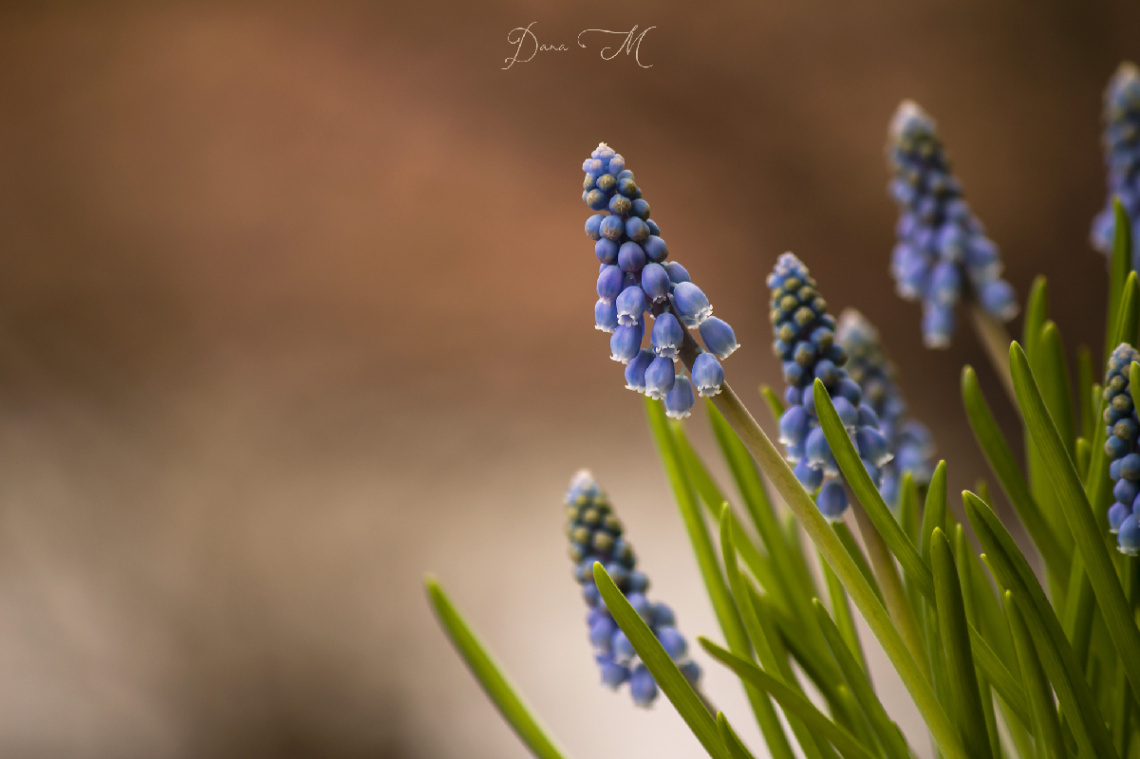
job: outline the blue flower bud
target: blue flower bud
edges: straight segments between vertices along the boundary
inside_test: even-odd
[[[618,258],[618,264],[623,272],[635,273],[640,272],[646,261],[645,253],[640,245],[635,242],[629,241],[622,244],[619,249]]]
[[[670,280],[674,285],[690,281],[689,273],[679,262],[673,261],[662,264],[668,274]]]
[[[695,401],[692,385],[688,377],[681,375],[676,375],[673,388],[667,394],[665,398],[666,413],[670,418],[682,419],[689,416]]]
[[[1131,453],[1124,456],[1120,461],[1120,467],[1117,479],[1121,477],[1131,481],[1140,481],[1140,454],[1136,453]]]
[[[811,466],[806,457],[800,459],[792,470],[799,482],[809,491],[813,491],[820,487],[823,479],[823,474],[822,470]]]
[[[658,692],[658,687],[655,681],[644,664],[638,664],[632,671],[630,682],[630,691],[636,706],[648,707],[656,699]]]
[[[806,439],[804,450],[806,458],[811,465],[816,468],[825,467],[833,463],[833,456],[822,427],[816,426],[809,432]]]
[[[690,282],[678,283],[673,293],[673,303],[678,316],[685,325],[691,327],[697,327],[712,314],[712,308],[707,297],[698,287]]]
[[[640,219],[647,222],[650,215],[650,206],[644,199],[638,198],[633,201],[632,205],[631,214]],[[645,226],[645,236],[654,233],[647,223]],[[633,237],[633,235],[629,235],[627,226],[627,235]]]
[[[628,326],[633,326],[641,322],[642,317],[648,306],[645,294],[641,287],[634,285],[623,290],[616,299],[616,312],[618,324]]]
[[[779,439],[781,443],[799,445],[803,444],[811,428],[811,419],[807,413],[801,405],[791,405],[784,411],[779,423],[780,434]]]
[[[656,631],[657,637],[662,646],[669,655],[674,661],[683,661],[688,651],[687,643],[683,636],[674,628],[669,626],[659,626]]]
[[[1123,520],[1119,527],[1117,536],[1118,542],[1118,550],[1122,553],[1128,556],[1133,556],[1140,555],[1140,520],[1135,512]]]
[[[624,632],[619,629],[612,634],[612,641],[610,647],[613,653],[613,657],[616,662],[627,666],[637,654]]]
[[[590,625],[589,638],[592,645],[598,651],[608,653],[612,652],[612,638],[618,628],[612,617],[606,615],[598,618],[594,623]]]
[[[684,331],[677,319],[672,313],[666,312],[661,314],[656,318],[651,335],[651,342],[656,355],[668,358],[673,358],[677,357],[684,339]]]
[[[855,407],[845,398],[841,396],[832,399],[834,409],[845,427],[852,430],[855,426],[858,418],[858,413]]]
[[[947,260],[942,260],[933,268],[931,276],[929,295],[930,300],[939,305],[946,306],[952,306],[959,299],[961,287],[961,276],[957,263]]]
[[[641,349],[636,357],[633,358],[627,365],[625,370],[626,388],[644,394],[646,387],[645,375],[648,367],[654,359],[654,354],[651,350],[645,349]]]
[[[1116,482],[1112,493],[1118,502],[1128,504],[1132,503],[1140,493],[1140,484],[1133,481],[1121,479]]]
[[[712,397],[720,393],[724,382],[724,371],[719,361],[711,353],[700,353],[694,361],[692,371],[692,379],[699,394],[703,397]]]
[[[641,242],[650,237],[650,231],[648,225],[640,218],[635,216],[625,221],[625,228],[626,236],[636,242]]]
[[[836,522],[841,521],[849,504],[846,492],[840,480],[833,479],[823,484],[817,497],[817,505],[824,517],[830,521]]]
[[[642,618],[647,624],[651,623],[653,606],[641,592],[630,592],[627,596],[627,601]]]
[[[663,262],[668,257],[668,249],[664,240],[655,234],[652,234],[641,242],[648,260],[659,263]],[[651,222],[646,222],[647,226],[651,232],[656,225]]]
[[[701,669],[694,661],[690,660],[678,666],[683,675],[692,687],[696,688],[700,680],[701,674]]]
[[[639,354],[644,330],[642,323],[634,326],[625,326],[619,325],[615,330],[611,338],[611,360],[626,364]]]
[[[616,307],[613,301],[607,301],[603,299],[599,299],[596,303],[595,308],[595,329],[609,333],[612,333],[618,325],[618,317]]]
[[[663,303],[668,299],[671,283],[668,273],[661,264],[650,262],[643,268],[641,276],[641,286],[649,299],[653,303]]]
[[[631,571],[629,582],[630,592],[643,592],[648,588],[649,584],[648,578],[644,573],[637,571]]]
[[[664,400],[668,392],[672,390],[675,383],[675,374],[674,363],[672,359],[663,357],[657,357],[650,364],[645,372],[645,394],[650,398],[658,400]]]
[[[600,222],[599,229],[600,235],[605,238],[615,241],[620,240],[624,232],[624,224],[619,216],[608,215]]]
[[[630,679],[630,672],[629,668],[616,663],[611,657],[599,656],[596,658],[599,664],[603,684],[611,689],[615,690]]]
[[[655,603],[653,610],[653,625],[659,629],[663,627],[675,627],[675,615],[671,608],[662,603]]]
[[[608,265],[615,264],[617,261],[619,246],[615,241],[604,238],[600,238],[595,244],[595,254],[600,263]]]
[[[927,301],[924,305],[922,322],[924,343],[928,348],[937,349],[949,347],[954,329],[955,321],[954,311],[952,307]]]
[[[722,360],[732,354],[739,346],[732,328],[724,321],[716,317],[709,317],[699,325],[699,330],[701,338],[708,350]]]
[[[978,288],[978,294],[979,300],[984,310],[1000,320],[1007,321],[1013,318],[1018,313],[1018,305],[1011,285],[1004,280],[996,279],[981,284]]]
[[[597,294],[600,299],[611,302],[615,300],[622,290],[623,276],[623,272],[616,266],[612,265],[608,265],[603,267],[598,277],[597,284]]]
[[[1130,507],[1122,503],[1116,502],[1111,505],[1107,512],[1107,519],[1110,533],[1117,534],[1121,524],[1134,511]]]
[[[594,214],[588,218],[585,224],[585,229],[587,236],[594,240],[598,240],[601,236],[600,227],[605,216],[601,214]]]

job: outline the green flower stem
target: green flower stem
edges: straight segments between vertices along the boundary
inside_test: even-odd
[[[971,302],[967,308],[975,332],[995,371],[1010,399],[1016,402],[1016,397],[1006,358],[1007,352],[1012,339],[1002,323],[984,311],[978,304]]]
[[[713,398],[716,406],[733,428],[753,458],[769,476],[780,495],[800,521],[808,535],[837,575],[876,636],[927,723],[933,737],[946,759],[963,759],[967,756],[958,738],[956,730],[939,703],[921,668],[911,654],[876,595],[810,497],[800,484],[776,447],[764,433],[729,385],[725,382],[722,392]],[[681,351],[685,362],[689,367],[696,355],[695,342],[690,335],[686,335],[685,347],[691,349]]]
[[[1131,223],[1126,212],[1118,198],[1114,198],[1114,244],[1109,269],[1108,315],[1106,321],[1105,364],[1110,357],[1112,352],[1120,342],[1119,335],[1115,331],[1119,312],[1125,292],[1126,282],[1130,275],[1132,265],[1131,258]]]
[[[425,584],[431,604],[441,626],[481,687],[507,723],[537,759],[564,759],[564,755],[548,736],[545,730],[531,714],[530,710],[475,635],[434,577],[429,575],[425,579]]]
[[[656,441],[697,560],[699,568],[720,626],[731,651],[735,654],[747,659],[751,658],[752,652],[746,631],[720,567],[716,551],[691,485],[686,475],[677,444],[660,402],[646,399],[645,405],[654,437]],[[776,715],[773,705],[764,692],[746,684],[745,689],[757,721],[765,735],[772,756],[778,759],[794,759],[794,754]]]
[[[871,565],[883,594],[885,605],[904,640],[912,656],[924,672],[929,672],[930,662],[927,656],[924,639],[892,555],[882,537],[866,514],[861,504],[855,502],[852,507]]]

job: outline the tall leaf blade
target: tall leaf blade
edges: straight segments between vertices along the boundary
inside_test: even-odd
[[[434,577],[429,576],[424,580],[429,599],[440,625],[479,684],[507,723],[534,756],[540,759],[564,759],[564,755],[551,739],[482,644]]]

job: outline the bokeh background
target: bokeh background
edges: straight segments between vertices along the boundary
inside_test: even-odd
[[[596,267],[583,228],[579,164],[600,139],[616,146],[636,172],[672,249],[736,328],[744,348],[727,363],[731,381],[744,390],[780,379],[770,352],[764,274],[788,248],[807,261],[831,305],[860,307],[882,330],[916,415],[934,427],[955,490],[986,474],[961,414],[956,387],[961,364],[975,363],[995,404],[1001,389],[968,330],[945,353],[922,350],[917,307],[896,299],[887,270],[895,211],[885,192],[884,129],[900,98],[918,99],[937,119],[969,198],[1004,252],[1009,278],[1023,297],[1038,271],[1052,280],[1052,306],[1068,344],[1101,345],[1105,263],[1087,247],[1088,226],[1105,193],[1099,138],[1101,90],[1119,60],[1140,57],[1140,10],[1135,3],[600,3],[515,3],[6,4],[0,11],[0,754],[15,757],[524,757],[436,628],[421,591],[422,573],[436,571],[563,744],[576,756],[697,757],[700,749],[666,703],[648,713],[599,688],[563,543],[561,493],[576,467],[590,466],[616,501],[659,598],[671,602],[687,635],[716,631],[636,398],[590,322]],[[625,55],[608,62],[573,42],[582,28],[626,29],[653,26],[640,48],[644,70]],[[532,23],[540,42],[570,46],[502,71],[509,30]],[[749,722],[739,686],[703,658],[712,697],[743,727]],[[890,710],[912,730],[917,716],[886,671],[879,678]],[[699,413],[690,426],[707,451],[706,422]]]

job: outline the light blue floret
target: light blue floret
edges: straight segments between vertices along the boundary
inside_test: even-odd
[[[999,277],[1002,269],[996,246],[986,236],[981,222],[972,214],[953,175],[933,120],[914,103],[907,101],[901,104],[891,123],[887,154],[894,176],[888,187],[899,208],[900,215],[896,230],[898,240],[891,257],[891,269],[900,297],[923,303],[922,330],[927,347],[942,348],[949,346],[955,327],[955,305],[966,298],[975,302],[987,313],[1001,321],[1011,320],[1019,310],[1012,287]]]
[[[637,706],[649,707],[657,697],[658,687],[626,636],[619,628],[599,595],[593,576],[593,563],[601,562],[615,583],[657,637],[666,651],[695,687],[700,677],[700,668],[689,656],[687,643],[676,627],[675,615],[668,606],[650,601],[645,595],[649,583],[644,574],[636,570],[636,557],[623,536],[623,528],[605,495],[589,472],[582,470],[571,481],[566,497],[568,519],[567,534],[570,541],[570,557],[574,564],[574,576],[590,609],[586,620],[589,641],[593,648],[603,684],[615,690],[628,682],[632,699]]]

